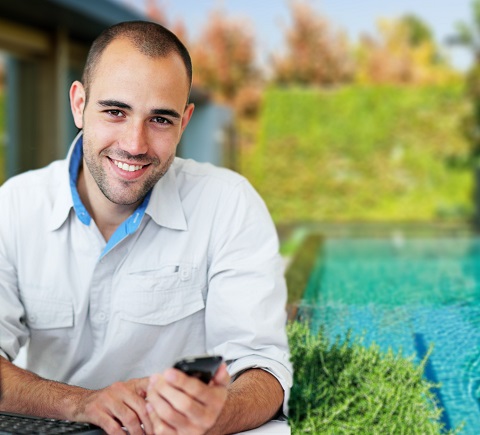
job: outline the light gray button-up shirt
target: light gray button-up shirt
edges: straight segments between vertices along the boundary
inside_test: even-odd
[[[244,178],[228,170],[177,158],[144,203],[107,244],[92,219],[79,215],[82,205],[73,203],[80,201],[68,170],[76,144],[81,149],[81,134],[75,139],[67,159],[10,179],[0,189],[0,355],[13,360],[28,341],[27,368],[43,377],[89,388],[101,388],[116,381],[145,376],[164,370],[181,357],[206,353],[221,354],[229,363],[229,372],[234,375],[247,368],[261,367],[275,375],[286,391],[286,406],[292,377],[285,327],[286,292],[275,229],[263,201]]]

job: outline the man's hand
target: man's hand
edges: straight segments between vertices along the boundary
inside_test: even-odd
[[[141,435],[144,433],[153,434],[153,427],[147,412],[145,399],[149,380],[145,378],[140,379],[134,379],[124,382],[118,382],[100,390],[88,391],[79,402],[74,414],[73,419],[79,421],[84,421],[93,423],[99,426],[109,434],[117,435],[125,435],[125,431],[121,427],[125,427],[130,435]],[[141,426],[143,423],[143,430]]]
[[[161,375],[156,374],[150,377],[147,393],[147,409],[156,435],[171,434],[186,434],[190,435],[203,434],[214,425],[224,406],[227,396],[227,386],[231,380],[224,362],[208,385],[175,369],[168,369]]]

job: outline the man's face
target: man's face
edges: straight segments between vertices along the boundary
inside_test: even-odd
[[[104,51],[92,77],[87,105],[83,87],[79,82],[73,83],[71,91],[72,109],[76,126],[83,129],[84,170],[87,190],[91,195],[99,190],[114,204],[131,205],[140,202],[146,194],[167,171],[174,158],[176,147],[193,111],[193,105],[186,106],[189,88],[186,70],[181,58],[175,52],[166,57],[153,58],[143,55],[126,38],[112,42]]]

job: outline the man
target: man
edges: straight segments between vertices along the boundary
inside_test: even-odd
[[[75,124],[81,130],[70,150],[67,159],[10,179],[0,190],[0,364],[3,394],[0,406],[2,410],[91,422],[114,434],[123,434],[122,425],[132,434],[149,433],[229,433],[256,427],[274,417],[287,404],[291,373],[285,329],[285,287],[280,268],[276,233],[263,203],[245,179],[230,171],[173,157],[177,146],[195,108],[188,101],[192,76],[189,53],[175,36],[157,23],[129,22],[110,27],[97,38],[89,53],[82,81],[73,83],[69,94]],[[226,362],[208,385],[171,367],[181,357],[207,353],[224,355]],[[29,339],[26,371],[10,363]]]

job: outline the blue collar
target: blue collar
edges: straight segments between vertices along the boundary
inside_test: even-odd
[[[77,183],[79,172],[83,159],[83,135],[79,135],[72,152],[69,167],[69,178],[74,210],[79,220],[84,224],[89,226],[92,219],[90,215],[82,202],[77,189]],[[143,218],[151,196],[151,189],[147,194],[142,202],[131,215],[121,224],[110,238],[101,255],[102,257],[127,236],[133,233],[138,229]]]

